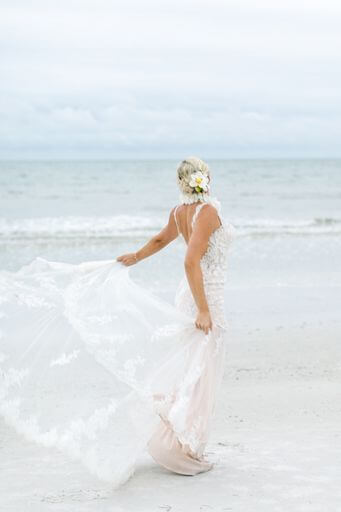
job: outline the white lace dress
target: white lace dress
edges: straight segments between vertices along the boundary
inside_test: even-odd
[[[139,455],[146,449],[161,464],[178,473],[193,474],[210,469],[211,465],[204,457],[204,449],[207,442],[214,410],[217,390],[222,376],[226,325],[224,306],[224,285],[226,274],[227,250],[234,234],[233,226],[224,222],[211,236],[207,250],[201,261],[205,289],[213,321],[213,328],[207,336],[195,327],[196,308],[185,277],[180,284],[174,307],[132,281],[129,275],[129,268],[115,261],[88,262],[76,265],[37,259],[17,272],[0,271],[0,413],[7,422],[28,439],[48,448],[57,448],[68,456],[81,461],[93,474],[117,487],[133,475]]]
[[[178,406],[170,421],[167,415],[160,423],[158,428],[149,444],[149,451],[156,461],[173,471],[183,474],[192,475],[212,469],[212,464],[203,457],[204,448],[207,442],[213,417],[217,395],[217,390],[222,378],[225,355],[224,337],[226,329],[226,321],[224,301],[224,290],[227,271],[227,251],[234,234],[234,227],[230,224],[224,223],[220,216],[221,226],[211,234],[207,249],[201,260],[201,266],[205,291],[213,323],[213,330],[202,343],[202,351],[197,365],[198,376],[195,380],[195,384],[186,390],[185,400],[182,400],[182,409]],[[175,304],[178,310],[184,312],[192,318],[196,318],[197,310],[186,276],[184,276],[176,293]],[[199,213],[206,203],[202,203],[197,206],[192,219],[192,230]],[[173,214],[181,237],[176,216],[176,208]],[[176,414],[179,418],[181,427],[177,425]],[[198,354],[196,349],[197,354],[193,354],[191,365]]]

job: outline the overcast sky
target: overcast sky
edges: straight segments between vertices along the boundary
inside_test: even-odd
[[[188,154],[196,154],[202,158],[241,157],[341,157],[341,2],[337,0],[235,0],[116,0],[39,0],[33,1],[0,0],[0,157],[75,157],[92,158],[147,157],[179,159]]]

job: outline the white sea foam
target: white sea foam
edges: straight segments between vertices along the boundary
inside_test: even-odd
[[[0,239],[7,240],[56,239],[99,239],[124,238],[133,239],[137,237],[148,237],[158,232],[166,222],[166,218],[141,216],[118,215],[110,217],[51,217],[12,219],[0,218]],[[238,236],[258,236],[303,235],[341,235],[341,219],[331,218],[319,218],[302,220],[292,219],[245,219],[232,220],[232,224],[236,227]]]
[[[141,216],[134,216],[120,215],[112,217],[50,217],[34,218],[12,219],[0,218],[0,239],[69,239],[83,239],[126,237],[147,236],[151,234],[156,230],[161,229],[162,225],[159,220]]]
[[[248,236],[253,235],[257,236],[286,235],[328,235],[330,234],[341,235],[341,219],[331,218],[321,218],[317,217],[313,219],[270,219],[239,219],[235,224],[238,230],[239,235],[243,235]]]

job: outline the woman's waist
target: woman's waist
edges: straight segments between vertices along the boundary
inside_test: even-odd
[[[204,287],[205,295],[209,304],[214,305],[218,307],[224,308],[224,298],[225,294],[224,285],[220,282],[208,281],[204,283]],[[177,300],[181,297],[186,298],[189,302],[194,303],[194,299],[190,288],[187,279],[183,278],[177,291],[176,296]]]
[[[203,281],[205,292],[213,293],[218,294],[224,294],[226,280],[224,276],[213,274],[207,274],[203,273]],[[177,290],[178,292],[183,289],[190,291],[190,287],[186,275],[184,275],[179,284]]]
[[[205,290],[209,290],[214,291],[217,293],[223,293],[224,291],[226,279],[222,276],[218,276],[211,274],[207,275],[203,274],[203,282]]]
[[[204,287],[207,301],[211,314],[215,324],[222,326],[226,326],[225,310],[224,289],[221,285],[221,283],[217,284],[213,283],[207,283]],[[197,313],[197,307],[187,280],[184,276],[177,291],[175,299],[175,304],[179,310],[183,311],[194,317]]]

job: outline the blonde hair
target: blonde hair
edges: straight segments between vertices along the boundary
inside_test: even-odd
[[[210,171],[208,165],[202,160],[196,157],[192,156],[185,159],[178,165],[177,170],[177,182],[181,192],[186,195],[194,198],[196,197],[199,199],[203,194],[196,192],[189,184],[191,179],[191,175],[196,172],[200,172],[206,177],[210,180]]]

